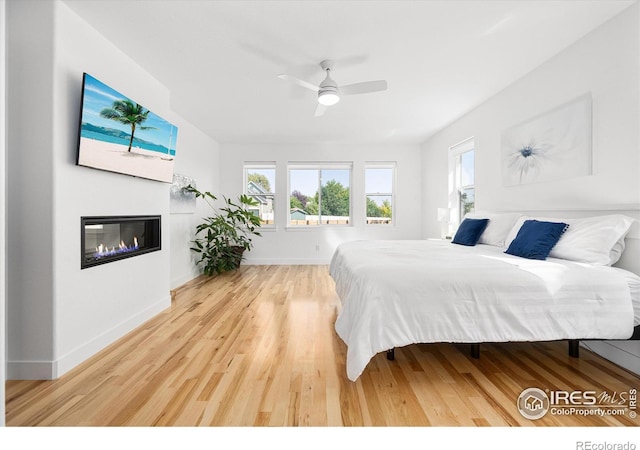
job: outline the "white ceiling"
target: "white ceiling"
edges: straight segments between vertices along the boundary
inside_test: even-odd
[[[316,142],[417,144],[487,99],[629,6],[635,1],[505,1],[332,1],[94,0],[64,0],[67,5],[171,90],[171,108],[220,143],[301,143]],[[388,91],[346,97],[320,117],[314,117],[315,93],[277,78],[283,72],[318,85],[324,77],[318,63],[325,58],[337,61],[331,76],[341,85],[380,79],[388,80]]]

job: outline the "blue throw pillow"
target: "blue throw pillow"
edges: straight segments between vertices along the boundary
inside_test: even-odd
[[[465,218],[459,227],[451,243],[469,246],[475,246],[480,238],[480,237],[488,225],[489,219],[475,219]]]
[[[532,220],[526,220],[523,224],[518,232],[516,237],[511,243],[505,253],[530,259],[545,260],[562,235],[567,229],[569,225],[565,223],[547,222]]]

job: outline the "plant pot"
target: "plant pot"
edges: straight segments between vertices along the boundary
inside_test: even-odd
[[[233,246],[231,248],[235,255],[233,262],[233,263],[236,269],[240,266],[245,248],[240,246]]]

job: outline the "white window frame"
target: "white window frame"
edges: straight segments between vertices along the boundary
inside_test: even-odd
[[[396,225],[397,216],[396,193],[396,176],[397,166],[396,162],[365,162],[364,169],[364,191],[365,189],[364,198],[365,202],[364,209],[365,225],[370,226],[376,226],[383,225],[392,227]],[[373,223],[368,223],[367,212],[367,199],[369,195],[382,195],[391,197],[392,213],[391,221],[387,224]],[[367,178],[367,169],[392,169],[392,193],[370,192],[366,192]]]
[[[248,183],[248,172],[257,169],[270,169],[274,170],[274,177],[273,186],[271,186],[271,192],[263,194],[266,197],[271,198],[273,211],[273,223],[264,223],[261,225],[261,229],[271,229],[276,228],[277,220],[276,188],[275,185],[277,181],[277,168],[275,162],[245,162],[243,165],[243,193],[250,197],[254,197],[255,195],[247,191]]]
[[[353,226],[353,162],[289,162],[287,165],[287,216],[286,227],[290,230],[312,230],[322,228],[329,228],[333,227],[342,228]],[[290,199],[292,186],[291,185],[291,170],[318,170],[318,192],[321,192],[322,182],[322,170],[349,170],[349,218],[347,224],[323,224],[321,219],[318,224],[310,225],[299,225],[291,223],[291,210]],[[321,196],[319,196],[318,208],[320,212],[322,201]]]
[[[470,137],[450,147],[449,148],[449,206],[451,213],[452,222],[455,226],[459,225],[463,217],[461,192],[465,189],[474,188],[474,204],[476,200],[476,184],[475,180],[476,176],[475,163],[475,137]],[[474,176],[474,183],[469,185],[462,185],[462,176],[461,163],[462,155],[474,150],[474,164],[473,168]]]

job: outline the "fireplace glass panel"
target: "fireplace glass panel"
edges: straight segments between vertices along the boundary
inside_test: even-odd
[[[81,266],[84,268],[150,252],[160,250],[160,216],[121,216],[119,217],[82,217],[82,245],[83,253]]]

